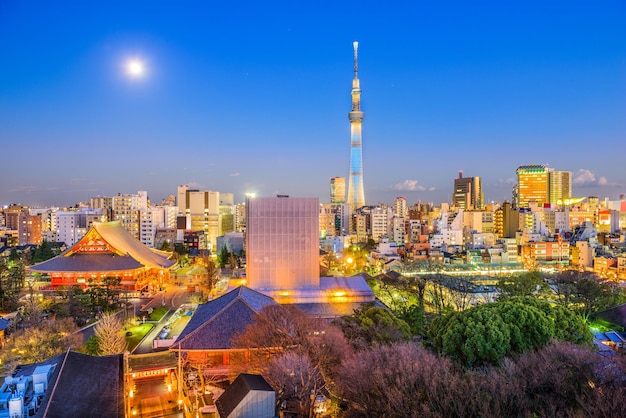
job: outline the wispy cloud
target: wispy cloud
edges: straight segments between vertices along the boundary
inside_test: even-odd
[[[238,173],[231,173],[230,176],[232,177],[236,177],[240,176],[240,173],[236,172]]]
[[[390,187],[394,190],[401,191],[433,191],[437,189],[433,186],[427,187],[420,185],[418,180],[407,179],[402,182],[396,184]]]
[[[191,181],[193,182],[189,182],[185,183],[189,188],[194,189],[201,189],[202,187],[202,185],[200,183]]]
[[[594,186],[605,187],[613,187],[622,186],[618,183],[609,181],[606,177],[602,176],[597,177],[593,171],[586,169],[580,169],[573,174],[572,183],[577,186],[582,187],[590,187]]]
[[[18,186],[9,190],[9,192],[14,193],[30,193],[37,192],[54,191],[59,189],[56,187],[47,187],[35,186],[25,185],[23,186]]]
[[[498,183],[500,184],[509,185],[515,184],[517,181],[516,179],[512,177],[507,177],[509,178],[501,179],[503,178],[498,179]]]

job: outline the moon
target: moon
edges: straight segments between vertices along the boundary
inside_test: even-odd
[[[132,59],[127,61],[125,67],[126,67],[126,71],[129,76],[133,78],[142,78],[145,73],[145,64],[141,60],[137,59]]]

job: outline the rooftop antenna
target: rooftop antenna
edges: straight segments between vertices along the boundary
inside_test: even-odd
[[[358,79],[358,43],[356,40],[354,43],[353,41],[354,53],[354,78],[357,79]]]

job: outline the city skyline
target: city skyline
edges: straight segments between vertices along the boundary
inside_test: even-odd
[[[192,2],[184,8],[170,8],[168,3],[112,2],[103,5],[4,3],[0,6],[0,51],[6,59],[0,70],[0,132],[3,147],[0,205],[19,203],[35,206],[69,206],[93,197],[148,191],[151,200],[158,203],[183,183],[199,189],[233,193],[239,203],[248,191],[264,197],[279,194],[329,201],[329,178],[349,178],[350,124],[346,118],[352,78],[352,42],[359,41],[359,77],[363,84],[362,109],[368,115],[363,124],[363,161],[367,204],[392,203],[395,196],[404,195],[408,202],[451,202],[456,173],[481,177],[486,202],[510,200],[517,167],[541,163],[560,171],[572,171],[572,195],[616,199],[626,191],[626,170],[608,157],[626,152],[626,27],[626,5],[616,0],[593,5],[586,2],[526,2],[521,5],[401,2],[392,7],[343,4],[208,4]],[[123,65],[133,58],[131,78]]]

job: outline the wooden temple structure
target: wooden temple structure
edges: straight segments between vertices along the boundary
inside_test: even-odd
[[[158,250],[148,247],[143,244],[124,229],[119,221],[95,223],[87,233],[73,246],[60,255],[49,260],[27,267],[28,272],[50,275],[52,289],[79,286],[84,289],[91,283],[99,284],[107,277],[120,278],[119,289],[130,292],[137,292],[148,290],[150,286],[158,288],[169,279],[171,268],[175,266],[176,262],[170,258],[172,253]]]

